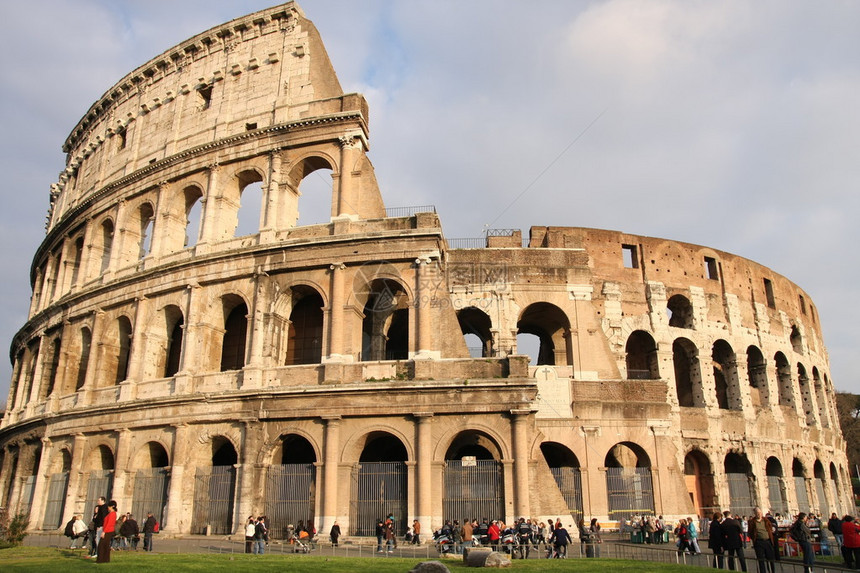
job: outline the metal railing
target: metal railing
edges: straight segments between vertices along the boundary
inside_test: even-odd
[[[385,209],[385,216],[390,218],[397,217],[406,217],[413,216],[418,213],[436,213],[436,209],[434,205],[421,205],[417,206],[393,207]]]

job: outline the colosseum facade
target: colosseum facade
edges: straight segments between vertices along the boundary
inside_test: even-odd
[[[112,496],[123,511],[156,513],[166,534],[231,534],[249,514],[266,513],[276,538],[287,524],[309,519],[323,532],[337,519],[347,535],[372,535],[375,519],[392,512],[403,525],[417,518],[426,527],[465,517],[592,516],[607,522],[645,512],[681,517],[727,507],[744,515],[756,504],[781,512],[847,512],[851,499],[847,464],[816,306],[803,289],[758,263],[708,247],[605,230],[557,227],[489,231],[479,243],[446,238],[433,207],[386,209],[369,160],[368,104],[361,94],[344,94],[316,29],[293,2],[211,28],[156,57],[115,83],[84,115],[63,145],[68,164],[51,190],[47,233],[32,262],[30,316],[12,342],[13,380],[0,432],[0,503],[11,511],[29,512],[34,530],[56,530],[74,513],[89,514],[98,495]],[[332,171],[331,218],[324,224],[298,225],[301,180],[321,169]],[[245,233],[237,221],[250,215],[257,227]]]

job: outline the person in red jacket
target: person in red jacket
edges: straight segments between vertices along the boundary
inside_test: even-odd
[[[842,553],[846,567],[851,568],[860,567],[860,527],[854,517],[846,514],[843,518],[842,529],[843,540]]]
[[[499,550],[500,534],[500,529],[497,521],[493,521],[490,525],[487,532],[488,539],[490,544],[496,552]]]
[[[110,559],[111,547],[112,541],[116,533],[117,509],[116,501],[112,500],[108,503],[108,512],[103,521],[103,535],[98,544],[98,552],[97,563],[109,563]]]

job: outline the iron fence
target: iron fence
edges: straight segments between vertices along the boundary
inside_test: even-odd
[[[654,515],[654,501],[651,469],[647,467],[638,467],[636,468],[607,468],[606,473],[606,480],[610,519],[615,520],[629,517],[631,515]]]
[[[24,515],[29,516],[35,491],[36,476],[34,475],[23,477],[22,482],[21,493],[18,511]]]
[[[164,468],[139,469],[135,477],[132,505],[132,513],[140,523],[151,511],[159,524],[165,523],[167,517],[166,511],[169,482],[169,472]]]
[[[385,211],[386,217],[408,217],[413,216],[418,213],[436,213],[436,209],[434,205],[421,205],[419,206],[410,206],[386,208]]]
[[[727,473],[726,476],[729,488],[729,492],[730,510],[734,513],[740,515],[751,515],[755,506],[755,500],[751,481],[751,477],[744,473]]]
[[[99,497],[103,497],[107,500],[111,500],[114,472],[113,470],[94,470],[89,473],[87,484],[87,493],[83,518],[88,523],[92,517],[92,513],[97,503]]]
[[[504,519],[505,513],[502,464],[494,460],[474,460],[470,461],[456,460],[446,460],[443,475],[444,488],[443,501],[443,511],[444,519],[456,520],[468,518]]]
[[[583,517],[583,506],[581,476],[581,470],[577,467],[551,467],[550,469],[558,487],[562,494],[570,512],[576,521]]]
[[[794,479],[795,489],[796,493],[797,505],[799,511],[809,513],[811,508],[810,507],[808,494],[806,486],[806,478],[797,475]]]
[[[783,479],[779,476],[767,476],[769,509],[774,513],[779,513],[783,515],[788,515],[788,509],[787,498]]]
[[[235,497],[236,475],[236,468],[232,466],[213,466],[197,468],[195,478],[194,505],[192,515],[191,534],[207,534],[226,535],[232,533],[233,525],[233,510]]]
[[[42,529],[46,530],[57,529],[62,525],[65,500],[68,486],[69,472],[51,474],[48,481],[47,496]]]
[[[350,524],[351,534],[359,536],[374,536],[377,520],[384,519],[389,513],[395,516],[395,534],[401,535],[406,533],[407,499],[407,468],[405,462],[360,462],[353,467]]]
[[[830,515],[830,508],[825,493],[825,486],[824,479],[818,478],[814,479],[815,487],[818,500],[818,515],[819,515],[825,518]]]
[[[315,517],[314,513],[316,481],[316,467],[312,464],[285,464],[270,466],[267,472],[265,493],[264,512],[269,519],[269,536],[274,539],[286,539],[287,525],[295,525],[299,520],[309,523],[313,523]]]

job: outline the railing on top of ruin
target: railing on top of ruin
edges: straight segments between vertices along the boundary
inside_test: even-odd
[[[421,205],[417,206],[410,206],[386,208],[385,211],[386,217],[408,217],[413,216],[418,213],[436,213],[435,205]]]
[[[451,238],[447,239],[449,249],[478,249],[487,248],[487,236],[483,237],[457,238]],[[529,248],[529,238],[524,237],[521,244],[522,248]],[[504,235],[492,235],[495,236],[506,236]]]

